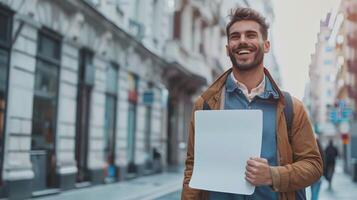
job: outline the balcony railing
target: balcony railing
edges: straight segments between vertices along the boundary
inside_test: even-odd
[[[350,1],[347,7],[346,11],[347,15],[347,19],[354,22],[357,22],[357,3],[354,1]]]
[[[348,35],[347,38],[347,44],[351,47],[356,47],[357,49],[357,36],[354,36],[354,37],[350,35]]]
[[[348,67],[348,71],[353,73],[357,74],[357,60],[348,60],[347,63]]]
[[[349,85],[348,87],[348,91],[349,97],[354,99],[357,98],[357,90],[353,87]]]
[[[136,39],[140,41],[144,38],[145,34],[145,26],[141,23],[133,19],[129,19],[129,29],[132,34],[133,34]]]

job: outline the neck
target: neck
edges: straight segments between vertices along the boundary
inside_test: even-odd
[[[233,74],[236,79],[237,80],[242,83],[247,87],[249,93],[250,93],[252,89],[258,86],[262,81],[264,77],[264,67],[261,65],[257,67],[250,70],[244,71],[246,70],[240,70],[235,67],[233,67],[233,71],[232,69]]]

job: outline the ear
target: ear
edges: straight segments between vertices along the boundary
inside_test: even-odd
[[[270,50],[270,41],[269,40],[265,40],[264,43],[263,47],[264,45],[264,53],[268,53]]]
[[[226,49],[226,55],[229,56],[229,49],[228,45],[225,45]]]

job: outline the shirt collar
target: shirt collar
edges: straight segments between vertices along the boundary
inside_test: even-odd
[[[257,96],[264,99],[268,99],[271,97],[273,97],[275,99],[279,99],[279,95],[277,91],[274,88],[271,82],[267,76],[265,75],[264,74],[264,78],[262,81],[257,87],[252,89],[252,91],[255,91],[261,87],[264,87],[264,92],[259,93]],[[246,86],[235,79],[235,78],[232,71],[230,75],[228,75],[226,83],[226,88],[227,92],[233,92],[237,89],[242,91],[243,88],[246,88]]]
[[[265,88],[264,92],[258,95],[259,97],[263,99],[267,99],[271,98],[271,97],[275,99],[279,99],[279,94],[275,88],[273,86],[270,80],[267,76],[265,76],[266,84],[265,83]]]
[[[227,89],[228,92],[232,92],[236,89],[247,92],[248,90],[246,86],[242,83],[237,80],[236,79],[233,74],[233,71],[228,77],[226,85]],[[265,88],[265,84],[266,80],[265,79],[265,74],[263,79],[259,84],[259,85],[251,90],[251,94],[252,92],[256,92],[260,90],[264,91],[265,90],[261,88]]]

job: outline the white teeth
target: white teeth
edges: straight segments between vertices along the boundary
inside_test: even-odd
[[[244,54],[249,54],[251,52],[248,50],[242,50],[238,52],[239,55]]]

